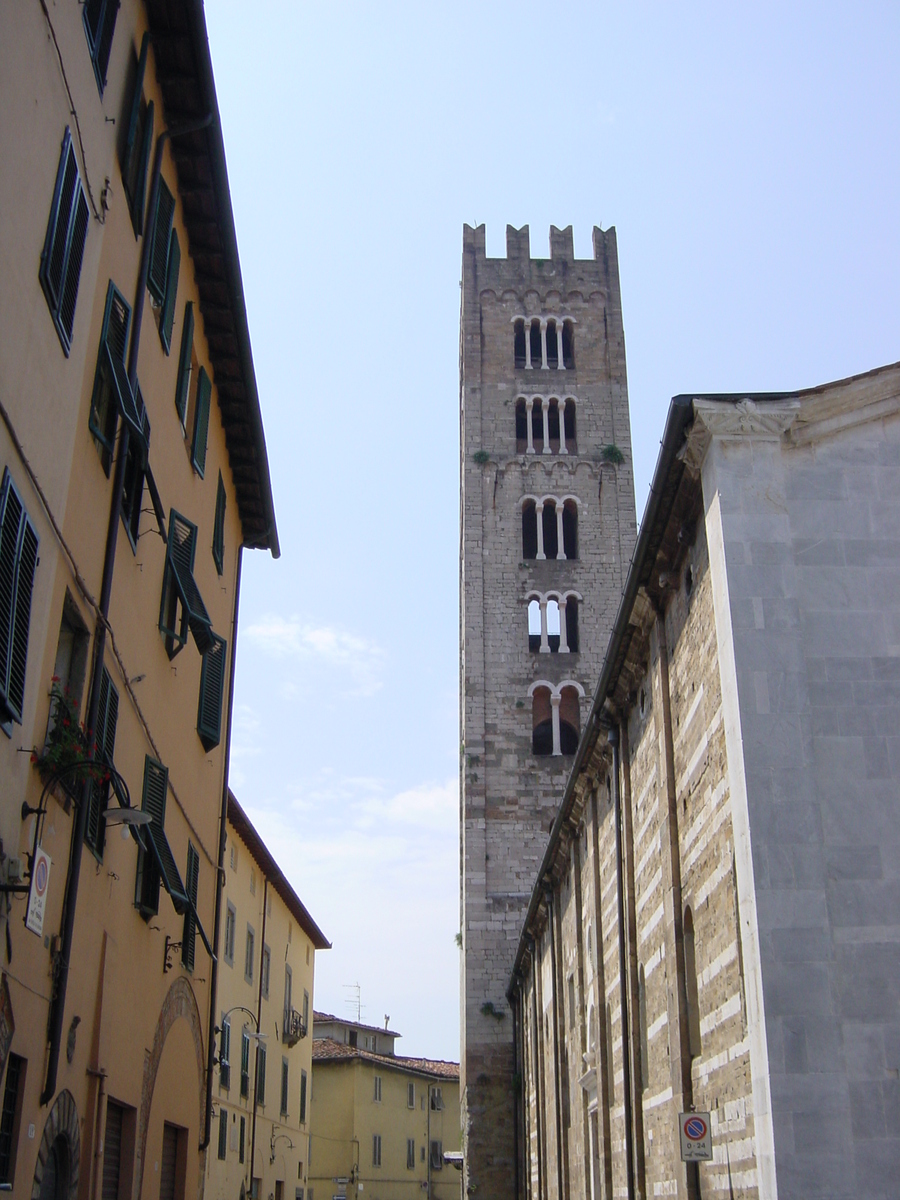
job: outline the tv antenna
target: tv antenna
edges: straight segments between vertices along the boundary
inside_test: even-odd
[[[345,1000],[345,1004],[350,1006],[356,1010],[356,1022],[361,1024],[361,1012],[364,1007],[361,1003],[361,985],[358,983],[341,986],[352,994]]]

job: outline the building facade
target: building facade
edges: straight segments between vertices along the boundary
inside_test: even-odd
[[[395,1055],[393,1031],[342,1020],[328,1014],[316,1013],[314,1022],[311,1148],[308,1200],[363,1194],[375,1200],[457,1200],[460,1194],[460,1174],[445,1158],[459,1152],[459,1064]]]
[[[461,448],[461,928],[463,941],[461,995],[461,1085],[466,1188],[496,1198],[511,1195],[514,1185],[514,1074],[510,1012],[504,996],[521,924],[581,731],[583,698],[597,675],[620,595],[635,532],[628,398],[615,231],[593,230],[594,259],[575,260],[572,230],[550,229],[550,260],[531,259],[528,228],[507,230],[507,259],[486,258],[484,227],[464,227],[460,360]]]
[[[900,909],[893,881],[898,854],[897,656],[900,607],[896,529],[900,506],[900,365],[817,388],[786,395],[679,397],[672,402],[647,509],[590,713],[524,922],[508,993],[516,1013],[522,1196],[809,1198],[889,1197],[900,1165],[896,1078],[900,1040],[896,956]],[[712,1160],[682,1163],[678,1116],[693,1111],[710,1114]]]
[[[214,1139],[207,1156],[207,1197],[229,1200],[241,1194],[278,1200],[303,1200],[308,1173],[312,1053],[311,1020],[316,951],[331,947],[288,881],[234,796],[230,792],[224,876],[221,961],[217,1002],[218,1061],[215,1093]]]
[[[218,877],[222,838],[242,549],[279,550],[211,65],[201,2],[89,0],[85,5],[16,5],[0,13],[0,150],[0,311],[4,324],[0,377],[0,871],[3,934],[0,991],[0,1181],[20,1196],[114,1197],[199,1194],[210,1131]]]

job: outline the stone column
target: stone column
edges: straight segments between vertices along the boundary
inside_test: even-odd
[[[557,530],[558,546],[557,559],[566,559],[566,555],[564,550],[563,517],[564,506],[562,502],[559,502],[556,507]]]
[[[558,402],[560,437],[560,442],[559,451],[560,455],[568,455],[566,441],[565,420],[566,402],[561,398]]]
[[[533,369],[531,358],[531,334],[532,322],[529,318],[525,323],[525,369]]]
[[[541,369],[545,370],[549,369],[547,351],[547,323],[546,319],[541,319],[540,323],[541,337],[542,363]]]
[[[535,454],[533,440],[532,417],[533,409],[533,398],[526,399],[527,442],[526,454]]]
[[[541,634],[540,653],[550,653],[548,637],[547,603],[545,599],[539,600],[541,625]]]
[[[541,398],[543,429],[543,446],[542,453],[547,454],[551,453],[549,430],[549,399]]]
[[[543,526],[542,516],[543,512],[543,503],[539,502],[535,505],[537,528],[537,549],[536,560],[546,560],[546,555],[544,551]]]
[[[552,725],[552,756],[561,756],[561,746],[560,717],[559,713],[561,700],[561,695],[551,695]]]
[[[564,321],[560,320],[557,324],[558,354],[558,370],[565,370],[563,346]]]
[[[560,630],[560,636],[559,653],[569,653],[569,648],[567,640],[566,615],[566,610],[567,601],[563,596],[558,602],[559,608]]]

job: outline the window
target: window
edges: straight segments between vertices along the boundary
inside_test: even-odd
[[[89,427],[98,449],[105,473],[109,473],[115,439],[118,412],[120,403],[128,401],[121,394],[125,387],[130,392],[125,365],[131,317],[131,308],[111,281],[108,286],[89,417]]]
[[[124,189],[130,212],[135,235],[140,237],[143,227],[148,165],[153,136],[154,114],[154,103],[144,101],[143,86],[150,35],[145,33],[142,40],[139,58],[137,62],[124,141],[120,148],[120,161]]]
[[[227,903],[224,942],[224,957],[225,961],[228,965],[233,966],[235,941],[236,917],[236,910],[233,904],[229,901]]]
[[[407,1158],[406,1165],[408,1170],[412,1170],[415,1169],[415,1139],[407,1139]]]
[[[432,1170],[441,1170],[443,1166],[442,1142],[437,1140],[432,1140],[430,1144],[430,1165]]]
[[[172,508],[170,514],[166,558],[161,599],[159,627],[165,638],[167,652],[171,659],[185,646],[189,627],[200,653],[204,654],[215,645],[215,636],[212,632],[210,618],[193,576],[197,527]]]
[[[194,374],[193,367],[193,334],[194,328],[193,305],[189,300],[185,306],[175,399],[176,410],[183,429],[186,429],[187,414],[191,380]]]
[[[156,211],[152,219],[150,258],[147,285],[152,297],[160,307],[159,318],[159,331],[161,340],[166,353],[170,350],[181,255],[177,232],[174,228],[175,200],[164,179],[160,178]]]
[[[31,602],[39,541],[38,536],[9,473],[6,468],[0,487],[0,722],[22,722]]]
[[[211,381],[204,367],[199,367],[191,449],[191,461],[194,468],[200,476],[204,476],[206,459],[211,389]]]
[[[223,1015],[220,1031],[219,1058],[219,1078],[220,1086],[226,1090],[230,1089],[230,1052],[231,1030],[230,1019]]]
[[[374,1102],[381,1102],[382,1096],[382,1078],[378,1075],[374,1075],[374,1094],[373,1098]]]
[[[119,6],[119,0],[86,0],[82,12],[83,21],[91,59],[99,91],[102,96],[106,83],[106,77],[117,13]]]
[[[106,1107],[106,1117],[103,1146],[103,1200],[120,1195],[121,1183],[130,1178],[133,1167],[134,1141],[137,1114],[134,1109],[108,1099]]]
[[[299,1119],[300,1124],[305,1123],[307,1118],[307,1072],[301,1069],[300,1090]]]
[[[203,654],[198,708],[197,731],[205,750],[210,751],[219,744],[221,735],[221,724],[227,652],[227,641],[215,634],[211,634],[212,646]]]
[[[165,833],[164,822],[168,781],[168,769],[148,755],[145,759],[142,802],[142,810],[151,813],[151,821],[141,829],[150,849],[139,851],[136,883],[135,904],[146,921],[158,912],[160,882],[165,887],[178,914],[183,915],[188,906],[188,898],[181,880]]]
[[[218,1148],[218,1160],[226,1160],[227,1148],[228,1114],[223,1105],[219,1113]]]
[[[145,476],[146,458],[150,437],[150,425],[142,395],[139,386],[134,391],[134,407],[140,422],[141,434],[140,438],[129,436],[122,495],[121,516],[133,550],[135,551],[140,532],[140,520]]]
[[[701,1031],[694,926],[692,911],[689,906],[685,911],[684,917],[683,936],[689,1046],[690,1055],[692,1059],[700,1056],[702,1052]]]
[[[254,973],[254,958],[255,930],[248,924],[246,933],[244,978],[247,982],[252,984]]]
[[[381,1158],[382,1142],[381,1135],[373,1135],[373,1167],[381,1167]]]
[[[523,558],[528,559],[578,559],[577,531],[577,500],[573,497],[560,498],[552,496],[538,497],[524,497],[522,503]]]
[[[285,964],[284,1004],[283,1003],[284,1029],[289,1028],[292,1005],[292,972],[290,966]]]
[[[573,680],[565,680],[557,685],[544,680],[538,680],[530,686],[528,693],[532,701],[532,747],[534,755],[543,756],[571,755],[576,752],[580,736],[580,698],[584,696],[584,688]]]
[[[302,1019],[304,1030],[309,1031],[309,995],[308,991],[304,990],[303,998]]]
[[[289,1066],[288,1059],[283,1057],[282,1061],[281,1084],[280,1111],[282,1116],[286,1116],[288,1112],[289,1082]]]
[[[574,326],[571,320],[557,317],[533,318],[516,318],[514,322],[514,364],[517,369],[551,369],[555,370],[574,369]]]
[[[241,1069],[240,1094],[242,1098],[249,1098],[249,1069],[250,1047],[250,1038],[246,1028],[242,1029],[241,1050]]]
[[[431,1102],[431,1111],[442,1111],[443,1109],[442,1091],[441,1087],[432,1087],[430,1092]]]
[[[265,1106],[266,1070],[266,1047],[257,1038],[256,1047],[256,1096],[257,1104]]]
[[[568,455],[576,452],[575,429],[575,400],[539,396],[525,397],[521,396],[516,401],[515,414],[516,453],[529,455],[538,454],[551,454]]]
[[[182,963],[189,970],[193,971],[195,959],[196,921],[195,911],[197,906],[200,862],[199,853],[190,841],[188,848],[185,882],[187,894],[192,906],[185,911],[184,918],[182,941]]]
[[[212,549],[213,558],[216,566],[217,573],[222,576],[224,567],[224,522],[226,507],[226,494],[221,472],[219,471],[218,478]]]
[[[528,638],[529,650],[533,653],[573,653],[578,651],[578,607],[579,595],[573,591],[564,594],[550,593],[546,594],[532,593],[528,598]]]
[[[101,675],[95,756],[110,766],[114,766],[114,753],[119,697],[107,669],[103,666]],[[94,779],[90,784],[89,802],[85,828],[85,841],[97,857],[101,857],[105,841],[105,821],[102,814],[109,804],[109,783]]]
[[[64,353],[67,357],[71,347],[76,303],[89,220],[88,207],[80,179],[69,127],[65,131],[46,236],[40,262],[39,277]]]
[[[55,659],[53,677],[60,699],[52,700],[50,705],[45,746],[50,746],[61,712],[67,709],[77,716],[81,703],[87,660],[89,634],[71,594],[67,591],[65,596]],[[80,791],[74,777],[64,778],[59,783],[73,798],[80,801]]]
[[[245,1117],[241,1116],[239,1120],[239,1162],[244,1164],[245,1154]]]
[[[407,1106],[410,1110],[415,1108],[415,1085],[413,1082],[409,1082],[407,1086],[408,1095],[407,1098]]]
[[[14,1180],[16,1157],[27,1063],[25,1059],[11,1052],[7,1060],[6,1079],[0,1116],[0,1182],[11,1184]]]

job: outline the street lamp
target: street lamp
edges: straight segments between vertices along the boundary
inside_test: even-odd
[[[255,1067],[253,1085],[253,1094],[251,1128],[250,1177],[250,1192],[252,1196],[253,1182],[253,1168],[255,1157],[256,1123],[258,1095],[259,1042],[266,1040],[267,1034],[259,1032],[259,1021],[257,1015],[243,1005],[235,1005],[223,1014],[222,1021],[223,1027],[230,1014],[236,1011],[241,1011],[251,1018],[254,1024],[256,1031],[246,1036],[256,1042]],[[214,1029],[215,1034],[219,1035],[222,1027],[217,1025]],[[220,1054],[219,1064],[221,1073],[222,1058]]]

